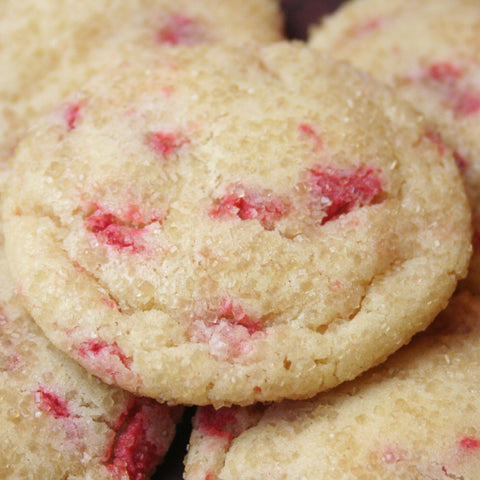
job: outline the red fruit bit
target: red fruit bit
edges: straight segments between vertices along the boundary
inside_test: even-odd
[[[71,414],[69,409],[67,403],[63,400],[56,394],[48,390],[44,387],[40,386],[36,391],[34,395],[35,402],[38,406],[41,411],[51,414],[57,419],[60,418],[68,418]]]
[[[131,365],[131,359],[125,355],[116,343],[111,344],[101,341],[94,340],[90,340],[82,343],[79,345],[78,350],[81,356],[85,358],[96,359],[98,358],[107,359],[112,356],[118,358],[125,368],[129,369]]]
[[[105,462],[110,472],[122,478],[126,471],[130,480],[146,480],[166,453],[168,446],[164,438],[165,428],[172,423],[167,406],[158,403],[151,399],[140,397],[131,401],[124,412],[120,416],[114,426],[115,435],[108,447]]]
[[[301,134],[306,137],[310,139],[313,143],[313,151],[319,151],[323,150],[324,145],[322,139],[316,130],[309,124],[305,123],[301,123],[298,128]]]
[[[465,450],[470,452],[475,451],[480,449],[480,438],[478,438],[471,436],[466,436],[461,439],[459,443],[461,448]]]
[[[211,354],[223,360],[231,361],[237,358],[246,356],[253,349],[254,345],[251,339],[256,339],[265,334],[263,325],[260,320],[254,319],[247,314],[240,305],[236,304],[229,298],[225,297],[215,313],[207,312],[203,315],[194,319],[192,325],[191,339],[196,342],[200,342],[208,344]]]
[[[289,205],[281,199],[262,192],[246,188],[239,184],[231,185],[227,188],[227,193],[214,204],[209,211],[209,215],[214,218],[226,218],[236,216],[242,220],[248,220],[257,219],[266,230],[273,230],[276,222],[289,213]]]
[[[462,72],[459,67],[449,62],[438,62],[431,65],[427,70],[427,76],[431,78],[436,81],[443,82],[447,82],[454,81],[458,79],[462,76]]]
[[[101,302],[109,308],[113,310],[119,310],[118,305],[112,299],[103,297],[101,298]]]
[[[166,132],[160,131],[147,134],[147,141],[151,148],[157,153],[166,158],[171,155],[177,152],[181,147],[187,143],[189,143],[189,139],[183,135],[175,132],[168,131]]]
[[[463,75],[462,70],[457,66],[449,62],[439,62],[431,65],[427,70],[423,77],[429,78],[445,86],[446,88],[444,95],[446,107],[452,109],[456,116],[463,117],[475,114],[480,111],[480,93],[463,89],[457,87],[457,82]]]
[[[243,309],[240,305],[234,305],[232,299],[228,297],[224,297],[221,304],[218,309],[218,316],[220,319],[224,319],[234,324],[243,326],[247,329],[249,334],[251,335],[254,333],[263,329],[263,326],[261,322],[253,319],[247,315]]]
[[[114,214],[105,211],[101,208],[95,205],[96,211],[86,218],[84,223],[87,229],[94,234],[101,242],[121,250],[127,249],[135,253],[139,253],[145,251],[142,235],[147,224],[150,224],[161,220],[160,215],[151,215],[146,224],[142,222],[143,216],[138,208],[130,205],[123,219]]]
[[[117,247],[121,249],[129,248],[135,252],[139,252],[144,249],[135,237],[140,233],[138,229],[117,224],[118,219],[107,213],[100,221],[105,222],[106,226],[102,229],[91,230],[108,245]]]
[[[202,407],[198,407],[196,415],[194,418],[194,427],[201,431],[201,433],[207,436],[219,437],[226,440],[230,443],[236,435],[235,434],[238,429],[238,425],[236,411],[239,407],[223,407],[217,410],[215,410],[213,406],[204,406]]]
[[[378,171],[371,167],[366,167],[362,166],[355,169],[350,169],[340,170],[328,167],[317,166],[309,171],[309,176],[310,194],[313,199],[312,207],[316,209],[320,206],[324,214],[321,221],[321,225],[351,211],[355,208],[370,205],[377,202],[379,194],[383,194],[382,183],[379,177]]]
[[[454,159],[457,165],[457,166],[462,173],[466,171],[469,166],[469,163],[467,159],[457,151],[454,151],[453,154]]]
[[[443,156],[447,151],[451,151],[451,148],[445,144],[441,135],[437,132],[433,130],[427,130],[424,135],[426,139],[427,139],[433,143],[436,144],[439,154]],[[452,153],[454,159],[460,171],[463,172],[468,168],[468,162],[465,157],[455,150]]]
[[[205,32],[202,26],[194,19],[186,15],[179,13],[175,13],[164,18],[162,24],[158,30],[156,36],[157,41],[163,44],[172,45],[193,45],[201,42],[205,40]]]
[[[462,117],[473,115],[480,111],[480,96],[477,92],[459,91],[452,91],[447,100],[456,115]]]
[[[78,119],[81,117],[81,107],[80,103],[71,103],[66,105],[64,111],[64,119],[67,126],[68,131],[72,131],[76,128]]]
[[[427,130],[424,135],[426,136],[424,137],[433,143],[436,144],[439,154],[443,156],[446,152],[447,151],[447,147],[443,140],[442,136],[437,132],[432,130]]]

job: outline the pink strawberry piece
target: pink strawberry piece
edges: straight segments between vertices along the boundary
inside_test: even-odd
[[[101,302],[108,307],[113,310],[119,310],[118,306],[115,301],[110,298],[103,297],[102,299],[101,297]]]
[[[236,216],[242,220],[249,220],[253,219],[258,220],[265,230],[273,230],[275,223],[289,213],[289,205],[282,199],[252,188],[245,187],[240,184],[234,184],[227,187],[227,193],[212,206],[209,213],[211,217],[218,218],[232,217]]]
[[[81,356],[88,359],[102,359],[108,362],[108,358],[112,356],[118,358],[125,368],[129,369],[131,364],[131,359],[124,354],[124,352],[120,349],[116,343],[110,344],[102,341],[94,340],[90,340],[80,344],[78,351]]]
[[[433,143],[437,145],[437,147],[439,154],[443,156],[446,152],[447,150],[447,146],[444,142],[442,137],[437,131],[431,130],[427,130],[425,133],[425,137]]]
[[[323,150],[324,144],[323,146],[323,141],[319,133],[315,130],[313,126],[307,123],[301,123],[299,126],[300,133],[313,141],[313,151],[319,151]]]
[[[237,358],[247,355],[253,348],[252,339],[256,339],[261,336],[265,335],[264,326],[260,320],[249,316],[239,304],[235,304],[229,297],[224,297],[220,305],[215,313],[207,312],[201,316],[197,316],[193,321],[192,326],[191,337],[193,341],[209,344],[210,352],[217,357],[228,361],[232,361]]]
[[[316,210],[319,205],[324,214],[321,221],[321,225],[351,211],[355,208],[370,205],[376,202],[379,195],[383,193],[382,183],[377,172],[374,168],[361,166],[357,168],[353,168],[340,170],[329,167],[324,167],[320,165],[310,170],[308,182],[310,186],[310,194],[313,200],[312,205]]]
[[[430,65],[427,70],[427,76],[437,81],[442,82],[450,82],[454,81],[458,79],[462,76],[462,71],[459,67],[449,62],[438,62]]]
[[[477,92],[463,91],[452,91],[447,99],[447,101],[457,116],[463,117],[473,115],[480,111],[480,96]]]
[[[107,245],[114,247],[120,250],[124,249],[128,249],[136,253],[140,253],[145,251],[144,241],[142,235],[145,231],[144,229],[146,225],[159,221],[163,218],[158,214],[151,214],[144,224],[144,216],[141,212],[138,207],[130,205],[123,219],[116,215],[105,210],[94,203],[96,210],[86,218],[85,223],[86,228],[96,236],[99,240]]]
[[[205,32],[201,25],[194,19],[184,14],[176,13],[165,18],[162,25],[157,32],[156,37],[158,42],[169,45],[193,45],[202,42],[205,38]]]
[[[460,87],[458,85],[458,80],[462,78],[464,74],[461,68],[449,62],[438,62],[429,66],[424,75],[425,78],[429,78],[445,87],[444,96],[444,102],[447,108],[452,109],[456,116],[461,117],[469,116],[480,112],[480,93]]]
[[[224,297],[221,304],[218,309],[218,318],[227,320],[233,324],[240,325],[246,328],[251,336],[254,333],[263,329],[263,326],[261,322],[252,318],[244,311],[242,307],[238,304],[234,305],[232,299],[229,297]]]
[[[161,458],[166,454],[167,446],[162,436],[164,425],[169,419],[168,407],[145,397],[138,397],[131,401],[124,412],[120,416],[114,426],[115,435],[108,447],[105,462],[111,472],[122,478],[124,473],[128,472],[128,478],[132,480],[146,480],[153,471]]]
[[[462,173],[466,171],[469,166],[469,163],[467,159],[457,151],[454,151],[453,154],[454,159],[457,165],[457,166]]]
[[[431,130],[427,130],[425,133],[425,138],[437,145],[438,153],[443,156],[447,151],[451,152],[459,170],[463,173],[468,167],[468,162],[465,157],[461,155],[458,151],[454,150],[454,151],[444,142],[442,137],[437,131]]]
[[[201,407],[198,407],[196,415],[194,418],[194,427],[199,429],[204,435],[217,437],[225,439],[229,444],[235,436],[235,429],[238,428],[236,412],[237,407],[223,407],[217,410],[216,410],[211,406],[205,406]]]
[[[152,149],[157,153],[158,153],[165,158],[169,156],[178,151],[181,147],[187,143],[189,143],[189,139],[183,135],[175,132],[169,131],[157,131],[159,132],[154,132],[147,135],[147,140]]]
[[[119,224],[122,221],[115,215],[108,213],[96,213],[86,219],[87,228],[105,243],[111,246],[115,246],[121,249],[130,248],[135,251],[138,251],[142,249],[141,245],[136,241],[136,237],[139,233],[138,229]]]
[[[48,390],[45,386],[40,386],[35,393],[34,397],[36,403],[41,411],[51,414],[57,419],[60,418],[66,418],[70,417],[71,413],[69,408],[65,400],[61,399],[58,395]]]
[[[461,439],[459,443],[460,443],[461,448],[467,451],[475,451],[480,449],[480,438],[475,437],[471,436],[466,436]]]
[[[70,103],[65,106],[64,113],[64,119],[67,126],[68,131],[72,131],[76,128],[78,119],[81,117],[81,107],[80,103]]]

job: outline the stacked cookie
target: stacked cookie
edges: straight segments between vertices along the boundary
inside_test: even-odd
[[[17,116],[19,142],[11,156],[3,203],[6,252],[17,296],[54,347],[32,326],[36,356],[51,350],[59,358],[45,363],[71,365],[75,389],[67,381],[47,382],[41,373],[28,374],[28,387],[18,379],[30,423],[39,418],[73,442],[67,449],[80,466],[66,466],[56,440],[47,446],[52,466],[38,465],[17,456],[3,460],[10,478],[29,478],[34,467],[44,477],[147,479],[165,452],[181,407],[198,406],[184,473],[187,479],[268,478],[434,478],[439,475],[468,477],[479,471],[480,436],[475,413],[478,406],[477,299],[466,292],[455,298],[445,316],[389,360],[384,361],[434,321],[466,274],[471,254],[471,211],[457,162],[466,155],[440,137],[439,127],[412,107],[393,90],[347,64],[333,60],[309,44],[281,41],[276,22],[263,24],[269,32],[260,37],[242,27],[243,36],[227,41],[225,22],[233,16],[254,31],[265,8],[274,19],[275,5],[260,1],[230,6],[232,12],[207,29],[192,13],[163,5],[169,26],[147,34],[138,26],[153,18],[144,5],[118,6],[122,28],[97,27],[103,48],[79,52],[45,72],[27,99],[4,95]],[[96,408],[81,410],[87,423],[108,425],[102,441],[89,442],[87,454],[78,433],[86,430],[76,409],[86,403]],[[11,348],[3,369],[7,378],[17,378],[17,349],[7,328],[2,336]],[[103,413],[88,382],[94,382],[110,402]],[[431,432],[457,425],[431,444]],[[19,446],[22,452],[36,451],[36,438]],[[7,405],[19,412],[16,391]],[[462,400],[462,407],[450,412],[449,403]]]
[[[102,382],[54,347],[47,339],[24,308],[22,289],[19,283],[11,278],[4,255],[3,228],[2,224],[0,271],[0,339],[1,347],[0,479],[148,479],[163,459],[172,441],[183,407],[167,405]],[[280,16],[277,6],[269,1],[216,2],[148,1],[81,2],[61,1],[34,1],[18,2],[7,0],[0,5],[0,57],[3,68],[0,83],[0,159],[2,169],[2,203],[7,186],[8,163],[17,142],[44,112],[53,109],[67,126],[67,130],[73,129],[82,110],[78,105],[65,103],[62,98],[79,87],[96,72],[148,53],[161,59],[163,49],[205,42],[271,41],[281,39]],[[90,343],[87,351],[100,357],[115,354],[111,346]],[[120,355],[117,362],[129,361]],[[16,276],[18,270],[13,265],[12,273]]]
[[[401,349],[380,366],[370,370],[354,380],[306,401],[287,401],[267,406],[213,410],[209,407],[201,407],[196,414],[186,466],[186,478],[256,479],[260,478],[293,479],[477,479],[480,474],[479,374],[480,366],[478,255],[477,233],[474,233],[474,252],[467,279],[462,282],[448,306],[426,331],[416,336],[409,345]],[[395,93],[422,111],[427,120],[427,137],[441,156],[448,155],[455,160],[462,175],[473,214],[474,230],[478,231],[479,186],[478,179],[478,80],[479,54],[477,34],[480,9],[477,1],[390,1],[359,0],[350,2],[310,32],[309,46],[349,62],[392,87]]]

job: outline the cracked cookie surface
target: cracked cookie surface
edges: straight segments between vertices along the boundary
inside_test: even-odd
[[[331,61],[299,44],[280,43],[271,46],[225,47],[192,47],[134,62],[99,76],[35,127],[18,148],[5,206],[7,251],[18,286],[33,317],[54,343],[103,380],[143,395],[185,404],[244,405],[254,402],[307,397],[353,377],[384,359],[427,325],[445,304],[466,268],[470,254],[470,216],[461,180],[452,157],[439,155],[437,147],[428,137],[423,119],[384,88],[345,65]]]
[[[480,41],[478,33],[480,26],[480,3],[472,0],[424,0],[392,0],[387,2],[380,0],[358,0],[348,2],[311,32],[309,43],[311,47],[327,52],[335,57],[349,62],[391,86],[405,99],[424,113],[431,125],[430,137],[436,142],[441,153],[449,151],[453,154],[462,174],[473,213],[474,235],[474,250],[468,276],[463,285],[475,293],[480,294],[480,72]]]
[[[230,480],[239,478],[250,480],[264,477],[274,480],[352,480],[475,479],[480,471],[480,420],[478,414],[480,399],[480,299],[466,291],[454,297],[447,308],[426,331],[413,338],[412,342],[391,357],[382,365],[366,373],[352,382],[348,382],[309,401],[287,401],[266,407],[223,408],[215,411],[210,407],[200,407],[194,417],[184,479],[189,480]]]

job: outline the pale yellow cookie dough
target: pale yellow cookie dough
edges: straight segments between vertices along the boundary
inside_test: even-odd
[[[450,155],[440,155],[421,116],[380,85],[345,65],[331,61],[301,44],[281,43],[269,46],[197,46],[166,52],[160,57],[146,57],[99,76],[50,116],[44,117],[18,147],[5,206],[7,249],[15,279],[31,314],[53,342],[97,376],[140,394],[177,403],[225,405],[308,397],[355,376],[383,360],[431,322],[449,298],[466,269],[470,255],[470,213],[458,170]]]

